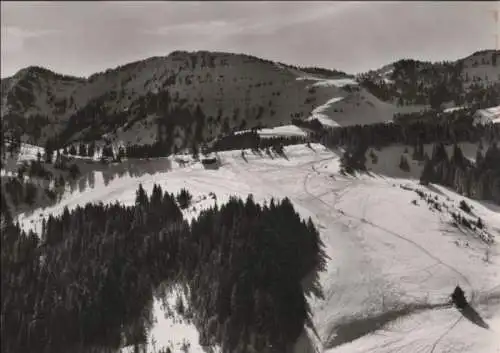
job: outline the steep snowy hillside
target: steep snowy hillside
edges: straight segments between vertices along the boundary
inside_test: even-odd
[[[245,196],[251,192],[257,202],[268,200],[272,197],[289,197],[302,217],[311,217],[320,231],[329,258],[326,271],[319,276],[325,299],[310,301],[314,329],[305,329],[292,351],[298,353],[311,352],[429,352],[490,353],[500,349],[498,338],[500,334],[500,250],[498,244],[500,233],[499,209],[488,204],[466,199],[440,187],[425,188],[412,181],[374,176],[345,177],[340,172],[339,152],[329,150],[318,144],[286,146],[283,156],[234,151],[219,153],[221,167],[206,170],[201,163],[179,164],[172,157],[143,162],[139,175],[133,163],[125,163],[100,171],[90,171],[82,176],[83,188],[74,192],[67,191],[57,205],[18,216],[24,228],[41,229],[41,219],[49,214],[62,214],[64,207],[72,209],[87,202],[119,202],[130,205],[134,203],[139,182],[149,194],[155,182],[173,193],[186,187],[192,192],[194,203],[184,214],[191,218],[207,206],[225,201],[232,195]],[[160,303],[155,303],[155,312],[158,322],[152,333],[155,343],[152,352],[163,346],[177,352],[188,346],[191,352],[202,352],[193,326],[174,318],[164,319]],[[485,231],[463,229],[453,223],[452,213],[460,213],[459,203],[463,200],[473,207],[471,219],[482,218]],[[457,284],[463,287],[472,307],[462,312],[449,304],[449,296]],[[177,295],[174,290],[171,305]]]

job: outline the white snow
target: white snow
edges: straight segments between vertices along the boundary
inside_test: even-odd
[[[202,347],[198,344],[199,334],[194,325],[188,322],[180,315],[176,312],[175,308],[177,297],[180,296],[186,309],[188,308],[188,302],[181,289],[173,289],[167,297],[165,305],[159,300],[154,301],[155,324],[152,330],[149,334],[148,341],[148,350],[156,353],[159,349],[169,347],[174,352],[182,352],[182,347],[185,346],[189,348],[188,352],[195,353],[205,353]],[[134,353],[133,346],[122,348],[121,353]],[[216,349],[215,353],[219,353]]]
[[[308,120],[318,119],[323,125],[335,127],[340,125],[339,124],[329,118],[329,114],[327,114],[327,113],[335,103],[340,101],[344,98],[342,97],[334,97],[327,101],[325,104],[318,107],[313,110]]]
[[[257,133],[262,137],[269,137],[290,136],[303,136],[303,137],[307,136],[307,133],[302,129],[294,125],[284,125],[279,127],[271,128],[266,128],[258,130]]]
[[[476,124],[479,123],[483,124],[486,123],[500,123],[500,106],[494,106],[496,107],[492,107],[478,110],[474,115],[474,121]]]
[[[173,169],[167,168],[167,159],[153,161],[147,175],[130,176],[124,163],[122,171],[114,171],[115,177],[105,187],[103,172],[93,172],[95,186],[82,192],[66,193],[58,205],[18,217],[24,228],[39,227],[41,218],[49,213],[60,214],[66,205],[71,209],[87,202],[113,202],[117,200],[128,205],[133,204],[139,182],[149,194],[155,182],[171,193],[185,186],[194,194],[195,204],[185,214],[191,217],[215,201],[207,197],[209,192],[215,192],[219,205],[233,195],[245,196],[251,193],[258,202],[274,197],[289,197],[303,217],[311,216],[320,232],[330,259],[326,271],[319,276],[325,295],[324,300],[310,299],[313,322],[319,338],[306,329],[295,347],[295,352],[370,352],[494,353],[500,349],[500,256],[498,243],[489,246],[478,238],[451,225],[449,214],[431,209],[413,190],[421,188],[416,181],[379,176],[346,177],[339,173],[339,154],[314,143],[309,149],[306,145],[285,146],[286,158],[254,154],[247,150],[245,161],[238,150],[219,153],[222,163],[218,170],[205,170],[199,162],[182,168],[172,161]],[[161,321],[153,332],[156,341],[178,347],[185,338],[190,340],[191,352],[201,352],[193,326],[181,324],[167,328],[171,321]],[[472,305],[489,326],[486,330],[465,318],[456,308],[445,305],[457,283],[463,288]],[[481,217],[492,235],[500,236],[500,210],[488,204],[466,200]],[[465,198],[443,188],[435,187],[425,191],[451,207]],[[376,326],[389,314],[418,304],[431,307],[418,311],[413,309],[381,327]],[[353,335],[356,331],[361,332],[348,342],[349,334]],[[157,318],[162,315],[158,305],[155,310]],[[487,251],[489,259],[485,261]]]
[[[442,111],[445,113],[450,113],[456,111],[462,110],[466,108],[467,107],[460,106],[456,106],[458,107],[453,107],[447,108]]]
[[[322,77],[318,77],[311,75],[302,75],[296,78],[298,79],[296,80],[317,81],[310,86],[315,87],[343,87],[347,85],[358,85],[355,79],[349,78],[326,79]]]
[[[338,87],[343,87],[347,85],[358,85],[358,84],[354,79],[350,79],[346,78],[347,79],[328,79],[322,80],[312,85],[314,87],[329,87],[333,86]]]
[[[300,136],[307,137],[307,132],[300,128],[294,125],[283,125],[278,127],[270,128],[264,128],[256,130],[257,134],[262,138],[289,136]],[[242,130],[234,133],[236,135],[252,131],[250,130]]]

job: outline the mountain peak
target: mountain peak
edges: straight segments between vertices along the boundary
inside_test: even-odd
[[[75,76],[61,74],[40,66],[33,65],[25,68],[21,69],[12,76],[18,78],[27,77],[31,77],[36,78],[34,77],[55,78],[65,80],[80,81],[85,79]]]

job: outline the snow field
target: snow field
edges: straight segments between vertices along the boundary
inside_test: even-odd
[[[94,187],[65,194],[59,204],[27,215],[21,214],[18,218],[25,228],[39,229],[42,218],[49,214],[61,214],[65,206],[71,209],[88,202],[133,204],[139,183],[150,193],[155,183],[170,192],[177,192],[185,186],[193,195],[194,205],[184,213],[190,218],[215,201],[208,193],[213,192],[219,205],[233,195],[245,197],[251,192],[257,202],[278,198],[289,197],[302,217],[312,217],[322,237],[329,259],[326,272],[319,274],[325,299],[311,299],[312,318],[318,337],[309,329],[305,329],[295,348],[295,352],[453,352],[488,353],[500,348],[498,338],[500,331],[500,302],[494,298],[500,293],[500,251],[497,243],[490,245],[453,227],[447,215],[430,209],[412,189],[423,188],[415,181],[378,175],[349,177],[339,174],[339,154],[318,144],[311,144],[311,149],[304,145],[285,146],[286,158],[254,154],[247,149],[245,161],[241,156],[241,150],[218,153],[223,163],[218,170],[205,170],[200,162],[181,167],[174,159],[151,160],[153,166],[143,175],[128,173],[133,163],[123,164],[106,186],[103,171],[93,172]],[[186,339],[190,341],[190,352],[201,352],[194,326],[171,319],[159,320],[152,333],[158,347],[172,345],[175,353]],[[486,329],[470,321],[456,309],[446,304],[456,283],[462,285],[471,304],[490,328]],[[490,231],[498,236],[499,210],[474,200],[466,200],[482,218]],[[440,201],[457,204],[464,198],[442,188],[436,187],[425,192],[437,196]],[[155,303],[156,318],[164,317],[159,304]],[[489,263],[483,259],[488,246],[490,250]]]

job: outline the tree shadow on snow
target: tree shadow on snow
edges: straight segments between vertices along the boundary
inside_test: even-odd
[[[467,319],[478,326],[487,329],[491,328],[489,326],[483,319],[480,315],[473,307],[468,304],[463,308],[459,310],[466,319]]]
[[[500,206],[499,206],[495,204],[491,201],[483,200],[474,200],[480,203],[483,206],[491,211],[498,213],[500,213]]]
[[[288,161],[289,159],[287,155],[286,155],[284,151],[280,152],[282,153],[278,153],[279,156],[287,160]]]
[[[400,305],[396,308],[390,309],[384,312],[370,316],[354,318],[345,322],[338,324],[331,328],[331,332],[328,337],[325,343],[325,348],[330,349],[353,341],[359,338],[383,328],[387,324],[405,316],[426,310],[449,307],[451,305],[447,303],[432,304],[426,303],[418,303],[416,304],[406,304]]]
[[[429,184],[430,185],[426,185],[426,187],[428,190],[433,192],[444,197],[446,197],[446,196],[440,189],[433,185]]]
[[[306,146],[308,146],[306,147],[312,150],[312,151],[316,152],[316,151],[309,142]]]

